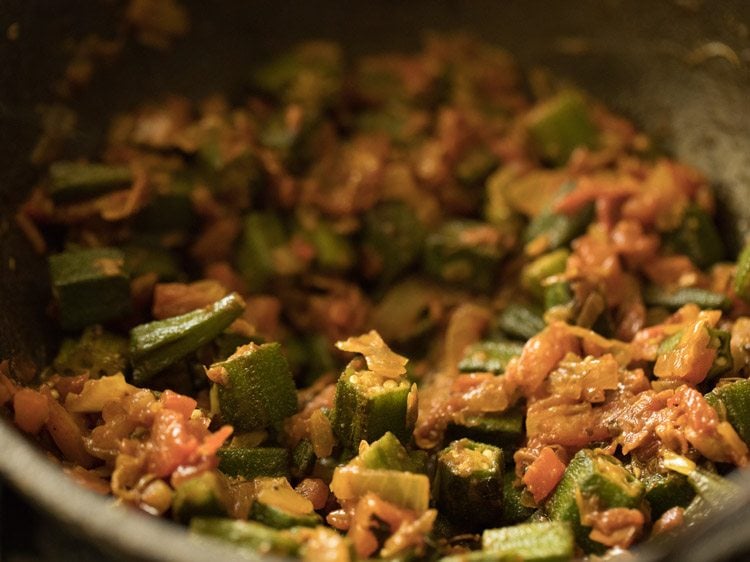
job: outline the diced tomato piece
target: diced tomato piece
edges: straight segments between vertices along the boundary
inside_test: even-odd
[[[532,494],[534,501],[538,504],[552,492],[559,482],[562,477],[565,470],[565,465],[550,447],[544,447],[541,451],[539,457],[530,464],[525,473],[522,480]]]

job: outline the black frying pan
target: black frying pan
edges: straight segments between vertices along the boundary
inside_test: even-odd
[[[425,30],[466,30],[511,50],[524,66],[540,64],[575,82],[617,110],[629,116],[676,157],[698,167],[712,179],[720,195],[722,231],[735,250],[750,230],[750,47],[750,3],[739,0],[589,0],[573,2],[530,0],[423,0],[364,2],[261,0],[185,0],[192,17],[192,33],[167,52],[152,51],[130,40],[117,63],[98,69],[92,84],[70,103],[79,114],[78,129],[66,148],[70,157],[96,152],[111,113],[171,91],[199,97],[218,90],[240,98],[252,65],[304,38],[329,38],[342,42],[349,53],[416,49]],[[13,225],[13,210],[41,172],[29,163],[28,155],[39,133],[37,105],[54,101],[50,85],[67,62],[66,40],[95,32],[107,37],[116,33],[125,2],[113,0],[0,0],[0,358],[23,353],[41,363],[54,345],[55,333],[44,311],[50,297],[44,264]],[[193,541],[179,528],[143,515],[111,507],[108,502],[79,489],[4,423],[0,423],[0,473],[26,497],[119,559],[232,560],[232,552]],[[676,541],[641,552],[642,559],[721,560],[750,548],[750,510],[730,505],[720,518]],[[10,23],[18,23],[18,39],[11,41],[5,34]],[[750,503],[750,481],[738,500],[738,504]]]

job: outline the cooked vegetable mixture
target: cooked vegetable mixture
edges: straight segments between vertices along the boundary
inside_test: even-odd
[[[0,403],[8,416],[81,484],[124,504],[186,524],[195,533],[229,541],[239,549],[322,560],[558,561],[632,545],[689,525],[732,496],[736,485],[724,475],[750,461],[750,247],[730,262],[713,219],[714,201],[708,182],[696,170],[660,154],[646,135],[581,92],[538,79],[527,81],[506,52],[466,37],[435,37],[419,53],[370,56],[348,61],[334,43],[307,43],[254,72],[248,99],[164,100],[116,117],[99,158],[56,161],[21,210],[21,222],[37,246],[47,247],[54,314],[64,336],[53,362],[41,370],[15,359],[0,362]]]

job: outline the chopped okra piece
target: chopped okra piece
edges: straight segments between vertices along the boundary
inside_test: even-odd
[[[270,426],[295,413],[297,406],[296,390],[289,366],[279,344],[273,343],[258,345],[251,343],[237,349],[234,354],[225,361],[213,364],[208,371],[209,378],[214,381],[213,396],[223,420],[230,424],[238,431],[250,431]]]
[[[733,286],[735,292],[738,296],[746,301],[750,301],[750,243],[747,243],[740,253],[737,259],[736,269]]]
[[[496,287],[498,268],[505,253],[501,244],[501,233],[492,225],[478,221],[464,220],[455,220],[446,223],[427,237],[424,262],[425,270],[431,275],[444,282],[461,285],[480,291],[489,291]]]
[[[235,292],[207,307],[195,310],[183,315],[139,325],[130,331],[130,351],[133,368],[133,379],[136,384],[143,384],[156,374],[172,365],[215,338],[237,318],[241,315],[245,307],[243,299]]]
[[[685,210],[681,224],[677,229],[665,234],[664,239],[665,248],[674,252],[686,255],[701,269],[707,268],[724,258],[725,252],[724,246],[717,228],[711,216],[699,206],[692,204]]]
[[[508,525],[516,524],[527,521],[536,510],[524,504],[524,485],[516,486],[516,476],[513,470],[506,470],[503,479],[503,496],[502,519],[503,524]]]
[[[514,526],[495,529],[486,529],[482,535],[482,550],[500,557],[504,556],[515,557],[526,562],[567,562],[573,558],[575,547],[575,543],[572,529],[569,523],[556,521],[519,524]]]
[[[665,512],[669,509],[676,506],[687,507],[695,495],[695,491],[688,481],[687,477],[681,474],[673,472],[667,472],[665,473],[657,473],[648,475],[642,479],[645,489],[645,499],[649,502],[652,520],[656,521]]]
[[[425,230],[412,208],[400,201],[383,202],[367,212],[364,217],[362,248],[364,254],[366,274],[370,277],[376,278],[383,287],[391,283],[415,262],[423,248],[425,236]]]
[[[284,274],[296,268],[293,256],[284,252],[288,237],[284,224],[277,214],[267,212],[252,212],[245,217],[243,231],[237,253],[237,268],[251,291],[261,291],[273,277]]]
[[[750,445],[750,381],[743,378],[734,382],[719,386],[706,395],[706,399],[712,407],[717,410],[721,418],[729,422],[746,444]]]
[[[302,232],[302,236],[311,244],[315,251],[315,263],[318,268],[324,271],[345,272],[351,268],[355,260],[354,249],[349,239],[344,235],[337,233],[328,222],[318,221],[313,227]]]
[[[453,442],[439,453],[437,459],[436,490],[437,506],[452,520],[470,526],[489,526],[499,524],[502,518],[503,471],[504,465],[502,449],[467,439],[463,439]]]
[[[578,545],[587,552],[604,552],[605,546],[589,538],[591,528],[580,523],[579,496],[585,500],[594,499],[601,510],[618,507],[633,508],[639,507],[644,491],[643,485],[614,457],[587,449],[582,449],[573,457],[562,478],[546,505],[546,512],[552,521],[567,521],[572,524]]]
[[[524,341],[532,337],[545,328],[546,325],[541,312],[534,306],[512,303],[505,308],[498,318],[497,327],[510,337],[518,338]]]
[[[339,501],[357,500],[371,491],[385,501],[422,513],[429,507],[430,491],[430,482],[427,475],[408,472],[391,470],[369,469],[359,466],[350,465],[336,468],[330,486],[331,490]]]
[[[126,370],[128,363],[128,340],[122,337],[104,330],[99,326],[93,326],[85,329],[79,339],[65,339],[53,363],[53,367],[56,373],[64,375],[76,375],[88,373],[89,378],[95,378],[112,375]]]
[[[219,460],[219,469],[229,476],[241,476],[248,479],[260,477],[286,476],[289,469],[289,453],[286,448],[276,447],[223,447],[217,453]]]
[[[465,350],[464,355],[458,366],[460,371],[465,372],[491,372],[497,374],[502,374],[512,358],[520,356],[523,348],[523,344],[517,342],[503,341],[480,341],[471,345]]]
[[[303,514],[294,513],[279,507],[256,500],[251,507],[250,518],[258,522],[273,528],[280,529],[286,529],[294,527],[314,527],[323,523],[321,516],[314,512]]]
[[[115,248],[96,248],[64,252],[48,257],[53,292],[59,308],[60,322],[63,328],[71,330],[79,329],[91,325],[118,319],[127,315],[131,308],[129,279],[124,267],[124,257],[122,252]]]
[[[175,520],[181,523],[188,523],[193,517],[222,517],[228,515],[229,495],[226,485],[218,474],[214,472],[205,472],[197,476],[183,482],[176,487],[172,502],[172,515]]]
[[[570,283],[567,281],[557,281],[546,286],[543,291],[544,297],[544,307],[546,311],[557,307],[567,307],[571,309],[575,306],[574,297]]]
[[[703,309],[715,309],[728,310],[731,305],[730,300],[724,294],[696,287],[687,287],[671,290],[654,285],[645,288],[643,292],[644,303],[650,306],[660,306],[672,310],[676,310],[687,304],[693,303]]]
[[[585,231],[594,216],[594,204],[590,203],[571,214],[557,213],[553,210],[554,202],[561,198],[574,189],[576,183],[566,182],[559,189],[557,195],[553,198],[553,202],[531,220],[524,233],[524,240],[527,254],[534,256],[563,247]]]
[[[547,278],[564,272],[570,252],[565,248],[561,248],[542,255],[538,257],[524,267],[521,273],[521,285],[538,300],[543,302],[545,295],[545,287],[543,283]]]
[[[197,517],[191,520],[190,525],[191,532],[230,542],[235,546],[260,554],[273,554],[281,556],[294,556],[299,552],[300,542],[291,532],[272,528],[257,522],[223,518]]]
[[[409,452],[392,432],[387,432],[380,438],[367,446],[362,452],[362,449],[352,463],[365,468],[372,469],[394,470],[418,473],[425,472],[425,459],[419,455],[422,451]]]
[[[294,527],[314,527],[322,523],[322,519],[314,510],[312,503],[292,488],[287,478],[260,478],[255,481],[256,496],[251,509],[250,518],[271,527],[279,529],[286,529]]]
[[[560,166],[565,164],[574,150],[582,146],[593,148],[598,142],[598,132],[590,116],[586,102],[581,95],[573,91],[564,91],[551,98],[540,103],[528,114],[527,125],[528,132],[534,148],[542,159]]]
[[[514,408],[501,413],[489,413],[465,416],[460,421],[454,421],[449,424],[446,431],[446,439],[453,440],[466,438],[500,447],[516,447],[522,442],[524,434],[524,417],[522,408]]]
[[[50,167],[50,177],[49,194],[55,203],[64,203],[77,200],[96,197],[115,190],[129,187],[133,180],[132,170],[128,166],[101,164],[103,163],[86,163],[66,161],[54,162]]]
[[[294,448],[291,453],[291,467],[292,475],[297,478],[301,478],[310,473],[315,463],[316,459],[312,442],[308,439],[302,439]]]
[[[372,442],[390,431],[404,444],[410,441],[414,423],[414,393],[411,382],[404,379],[388,379],[384,380],[368,371],[355,371],[351,368],[347,368],[338,380],[336,391],[332,423],[334,431],[345,448],[356,451],[361,441]]]

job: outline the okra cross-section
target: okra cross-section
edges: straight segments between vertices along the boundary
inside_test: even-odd
[[[228,515],[229,493],[226,485],[216,472],[205,472],[180,484],[176,487],[172,503],[172,515],[175,520],[182,523],[187,523],[194,517],[220,517]]]
[[[482,537],[482,547],[483,551],[494,554],[500,559],[505,556],[509,558],[515,557],[526,562],[564,562],[572,559],[574,551],[574,539],[572,530],[569,523],[564,522],[532,522],[509,527],[484,530]]]
[[[236,430],[242,432],[262,428],[281,421],[295,412],[297,405],[296,391],[290,368],[279,343],[271,343],[260,345],[251,343],[237,349],[235,353],[225,361],[212,365],[208,373],[215,384],[212,393],[222,417],[228,423],[232,424]]]
[[[65,252],[48,257],[53,292],[58,306],[60,322],[63,328],[73,330],[91,325],[121,318],[130,312],[130,288],[129,279],[124,267],[124,256],[117,248],[95,248]]]
[[[262,477],[287,476],[289,469],[289,451],[282,447],[223,447],[216,453],[219,460],[219,470],[229,476],[241,476],[247,479]]]
[[[404,379],[385,379],[369,371],[357,371],[348,367],[341,376],[337,384],[332,424],[335,432],[343,445],[351,450],[356,451],[361,441],[373,442],[390,430],[403,443],[410,441],[415,419],[415,401],[413,397],[416,393],[409,381]]]
[[[153,376],[215,338],[237,318],[242,314],[245,304],[242,298],[235,292],[207,307],[195,310],[186,314],[137,326],[130,331],[130,350],[133,367],[133,379],[136,384],[143,384]]]
[[[750,382],[746,379],[741,379],[731,383],[719,386],[706,395],[706,401],[719,412],[720,418],[729,422],[746,444],[750,444]]]
[[[546,506],[547,513],[552,521],[568,521],[572,524],[578,544],[587,552],[602,552],[606,548],[588,537],[592,527],[581,525],[581,513],[579,507],[579,499],[594,501],[600,511],[617,507],[638,508],[645,490],[643,486],[615,457],[583,448],[576,454],[566,469],[562,479]]]
[[[464,525],[475,526],[497,525],[502,521],[503,453],[501,448],[465,439],[461,439],[452,443],[438,454],[437,479],[437,501],[439,509],[453,521]]]
[[[50,177],[49,194],[55,203],[62,203],[99,196],[111,191],[127,187],[133,182],[133,174],[128,166],[121,166],[98,163],[88,163],[64,161],[54,163],[50,167]]]

